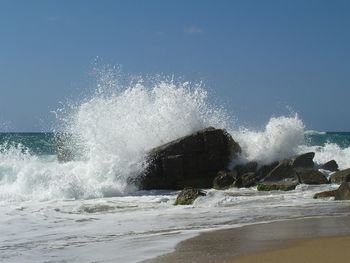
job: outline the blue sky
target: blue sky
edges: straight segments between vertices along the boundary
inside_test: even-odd
[[[6,123],[10,130],[21,131],[39,131],[49,129],[54,116],[49,112],[59,106],[59,102],[75,96],[92,83],[90,75],[96,56],[102,57],[107,64],[122,65],[123,71],[133,74],[172,74],[191,80],[203,80],[215,95],[217,101],[224,103],[240,122],[253,127],[262,127],[271,116],[287,113],[287,106],[298,112],[309,129],[324,130],[350,130],[350,116],[348,108],[350,93],[350,1],[285,1],[281,0],[271,1],[193,1],[158,1],[154,0],[144,1],[87,1],[32,1],[0,0],[0,123]]]

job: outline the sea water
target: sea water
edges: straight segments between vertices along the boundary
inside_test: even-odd
[[[350,133],[306,131],[304,122],[296,115],[272,117],[262,130],[252,130],[238,125],[234,117],[229,115],[223,107],[210,103],[208,93],[202,84],[176,81],[172,78],[136,79],[121,83],[113,74],[103,74],[91,95],[55,111],[59,123],[50,133],[0,133],[0,262],[138,262],[173,250],[178,242],[204,231],[286,219],[317,216],[332,216],[348,214],[348,203],[325,200],[315,200],[311,197],[318,191],[336,189],[338,185],[299,185],[295,190],[287,192],[257,192],[256,187],[218,191],[206,188],[207,196],[199,197],[191,206],[173,206],[178,191],[140,191],[128,182],[148,165],[145,160],[146,153],[154,147],[209,126],[226,129],[242,147],[242,156],[232,161],[231,166],[253,160],[263,164],[304,152],[315,151],[315,164],[321,164],[332,159],[336,160],[341,169],[350,167]],[[63,141],[73,158],[66,162],[58,162],[58,144]]]

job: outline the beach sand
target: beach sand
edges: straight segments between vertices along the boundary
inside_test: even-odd
[[[348,262],[343,260],[345,258],[350,259],[350,254],[349,250],[350,244],[350,216],[344,216],[342,217],[329,217],[319,218],[297,219],[269,223],[252,225],[236,228],[205,232],[196,237],[183,241],[177,245],[175,251],[144,262],[151,263],[172,263],[176,262],[183,263],[202,263],[263,262],[323,262]]]
[[[350,236],[337,237],[321,238],[301,241],[292,243],[283,248],[276,249],[245,256],[223,261],[222,263],[251,263],[258,262],[281,263],[279,262],[288,263],[302,262],[309,263],[322,263],[345,262],[350,262]]]

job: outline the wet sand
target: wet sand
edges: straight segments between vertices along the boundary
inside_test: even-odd
[[[331,261],[317,261],[318,263],[323,262],[337,262],[336,255],[349,258],[349,254],[345,254],[347,249],[341,248],[342,245],[349,247],[350,243],[350,216],[344,216],[342,217],[332,217],[300,219],[253,225],[237,228],[207,232],[203,233],[196,237],[183,241],[177,245],[175,251],[144,262],[145,263],[173,263],[177,262],[181,263],[196,263],[235,262],[239,263],[244,262],[287,262],[285,259],[289,257],[293,260],[288,262],[316,262],[311,260],[311,256],[319,252],[324,248],[324,253],[329,253],[331,257],[336,257]],[[294,254],[302,254],[300,258],[295,258]],[[316,245],[321,247],[316,250],[311,248]],[[271,261],[273,257],[281,256],[275,261]],[[329,250],[328,247],[333,241],[333,245]],[[266,255],[266,261],[261,257]],[[323,237],[333,237],[330,239]],[[340,253],[343,249],[345,253]]]

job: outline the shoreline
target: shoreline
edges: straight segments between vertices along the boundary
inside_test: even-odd
[[[305,242],[327,242],[322,239],[332,238],[336,239],[350,236],[350,216],[331,216],[329,217],[319,217],[296,219],[292,219],[244,226],[236,228],[216,230],[201,233],[197,236],[183,241],[176,245],[174,252],[168,253],[149,260],[141,261],[144,263],[173,263],[177,262],[184,263],[190,262],[197,263],[220,263],[237,262],[255,262],[255,256],[261,256],[261,253],[272,253],[285,249],[290,249],[294,246],[299,246]],[[251,261],[245,258],[250,257]],[[350,243],[350,237],[348,238]]]

